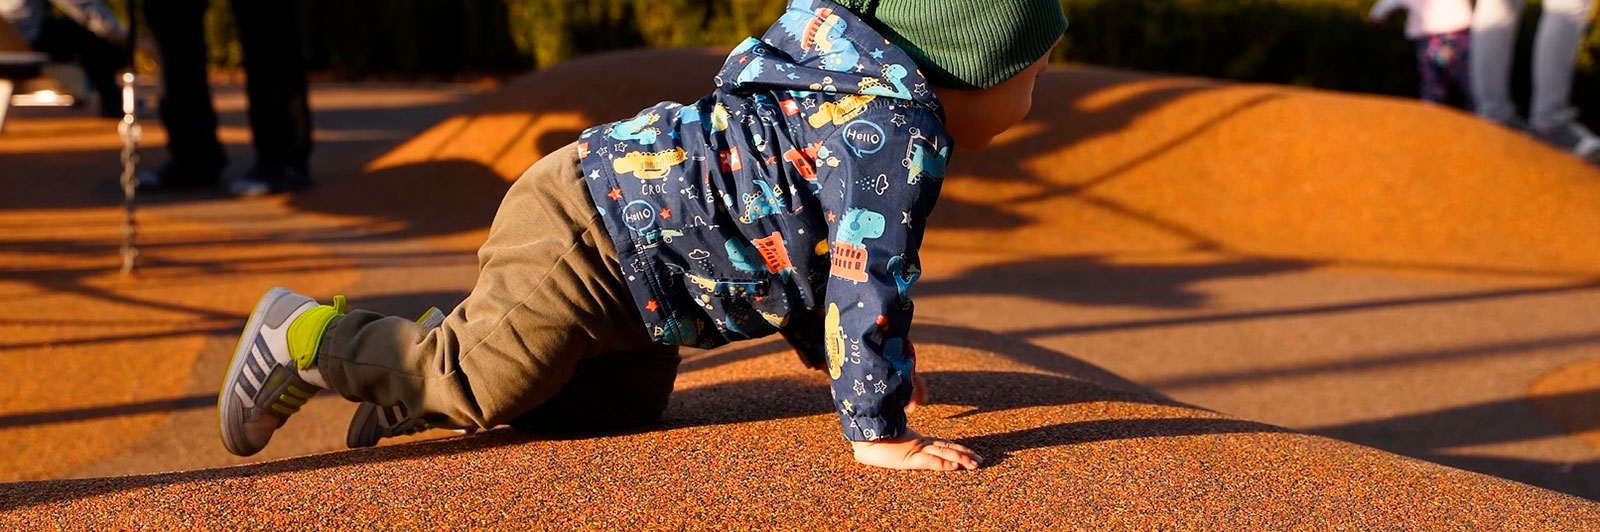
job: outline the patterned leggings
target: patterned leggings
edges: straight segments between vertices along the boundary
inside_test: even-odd
[[[1467,30],[1450,33],[1432,35],[1416,40],[1417,58],[1422,81],[1420,95],[1423,100],[1442,103],[1447,101],[1452,87],[1458,90],[1468,108],[1473,105],[1469,73],[1469,57],[1471,46],[1471,36]]]

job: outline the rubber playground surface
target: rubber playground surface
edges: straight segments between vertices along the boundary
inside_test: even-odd
[[[0,529],[825,529],[1600,530],[1600,493],[1600,170],[1459,112],[1397,99],[1076,67],[1055,69],[1042,78],[1033,115],[986,152],[957,152],[925,243],[914,334],[935,405],[912,416],[912,427],[972,446],[991,461],[978,471],[943,474],[872,471],[851,461],[826,398],[826,377],[803,368],[777,339],[688,352],[663,426],[631,434],[430,433],[356,452],[341,449],[353,405],[325,393],[290,421],[260,456],[232,458],[219,443],[213,403],[237,329],[260,292],[279,284],[323,299],[341,292],[357,307],[406,314],[459,301],[475,277],[475,250],[510,179],[591,124],[623,118],[658,100],[689,100],[710,89],[719,50],[634,51],[570,61],[490,90],[443,85],[324,85],[315,87],[317,188],[296,196],[233,201],[208,190],[142,199],[140,272],[129,279],[117,274],[120,212],[114,122],[19,111],[0,142],[0,376]],[[250,159],[241,90],[219,97],[223,137],[240,168]],[[162,134],[152,123],[144,154],[159,162]]]

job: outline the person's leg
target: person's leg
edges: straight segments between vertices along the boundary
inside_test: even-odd
[[[1462,100],[1462,105],[1469,110],[1475,109],[1476,100],[1471,85],[1471,71],[1470,64],[1473,48],[1470,32],[1463,30],[1450,35],[1455,53],[1447,69],[1450,84],[1458,90]]]
[[[1578,50],[1589,22],[1594,0],[1545,0],[1533,51],[1533,93],[1529,123],[1536,130],[1548,130],[1569,125],[1577,116],[1577,111],[1570,105],[1570,94]]]
[[[275,190],[291,189],[306,185],[306,174],[311,144],[311,116],[308,104],[308,87],[304,46],[301,36],[301,1],[291,0],[266,2],[259,0],[231,0],[232,9],[238,22],[244,59],[252,138],[257,157],[251,176],[261,180]]]
[[[1520,123],[1510,92],[1510,70],[1515,46],[1518,23],[1525,0],[1478,0],[1472,22],[1471,37],[1474,47],[1470,59],[1471,90],[1475,97],[1477,114],[1493,121],[1514,125]]]
[[[453,428],[488,428],[503,424],[550,399],[568,383],[582,360],[619,352],[644,352],[651,344],[622,278],[615,253],[579,175],[575,147],[569,146],[540,160],[510,188],[480,252],[480,276],[471,294],[435,329],[429,330],[409,319],[356,311],[330,325],[315,364],[327,386],[350,399],[386,406],[400,404],[434,426]]]
[[[172,160],[162,174],[149,183],[154,186],[192,185],[215,181],[226,159],[216,133],[217,122],[207,78],[207,48],[204,33],[203,18],[207,5],[206,0],[158,0],[142,2],[147,24],[159,49],[163,90],[160,105],[160,115],[168,137],[168,147]]]
[[[1442,45],[1440,36],[1433,35],[1414,40],[1420,80],[1419,98],[1425,101],[1439,103],[1444,103],[1448,96],[1448,91],[1443,70],[1438,61],[1438,54]]]

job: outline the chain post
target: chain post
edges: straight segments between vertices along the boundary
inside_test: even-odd
[[[138,253],[136,242],[138,226],[135,216],[136,205],[137,167],[139,160],[137,146],[142,134],[142,128],[138,122],[135,90],[138,79],[131,64],[129,70],[121,75],[123,117],[117,128],[123,142],[121,157],[122,170],[120,181],[123,193],[123,208],[121,258],[121,274],[132,275]]]

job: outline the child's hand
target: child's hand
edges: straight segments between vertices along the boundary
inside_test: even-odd
[[[890,469],[948,471],[962,469],[975,470],[983,458],[970,449],[950,441],[924,437],[909,428],[900,438],[870,442],[852,442],[855,459],[862,464]]]

